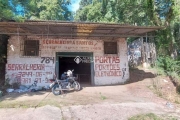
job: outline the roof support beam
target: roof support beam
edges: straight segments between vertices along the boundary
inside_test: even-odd
[[[72,33],[66,34],[37,34],[23,33],[19,33],[19,36],[27,35],[28,36],[43,36],[41,35],[46,36],[46,35],[51,36],[60,36],[75,37],[103,37],[101,38],[106,37],[128,37],[126,36],[133,37],[144,37],[147,35],[131,35],[133,34],[128,35],[124,34],[126,35],[119,34],[115,34],[117,35],[113,34],[112,35],[106,34],[108,35],[100,34],[92,34],[94,35],[90,34],[92,35],[78,34],[70,34]],[[11,33],[1,32],[0,34],[13,35],[17,35],[17,33]]]

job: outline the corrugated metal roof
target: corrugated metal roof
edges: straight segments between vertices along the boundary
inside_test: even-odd
[[[44,35],[60,37],[73,38],[84,38],[82,37],[89,38],[94,38],[99,37],[104,38],[108,38],[137,37],[144,36],[146,33],[161,29],[164,27],[150,26],[135,26],[118,24],[104,23],[98,23],[78,22],[71,22],[53,21],[27,21],[22,23],[16,22],[0,22],[0,34],[15,35],[31,35],[40,36]]]

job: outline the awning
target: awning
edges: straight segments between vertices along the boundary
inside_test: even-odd
[[[134,37],[138,37],[145,36],[147,32],[148,33],[159,29],[161,29],[164,27],[156,27],[158,26],[151,27],[145,26],[147,27],[138,26],[134,26],[117,24],[97,23],[77,22],[69,22],[51,21],[27,21],[22,23],[18,22],[0,22],[0,34],[13,35],[17,35],[42,36],[52,36],[56,37],[75,38],[85,38],[89,39],[93,38],[101,38],[105,39],[112,38],[119,38]]]

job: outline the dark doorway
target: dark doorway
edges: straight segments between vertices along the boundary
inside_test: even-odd
[[[67,72],[67,70],[71,70],[74,69],[74,74],[78,76],[78,81],[82,84],[91,84],[91,63],[84,63],[82,62],[78,64],[74,61],[75,57],[69,57],[69,56],[67,57],[59,56],[59,77],[60,77],[62,73]]]
[[[6,66],[5,68],[7,61],[7,48],[9,36],[5,35],[0,35],[0,86],[3,85],[4,85],[5,81],[5,72]]]

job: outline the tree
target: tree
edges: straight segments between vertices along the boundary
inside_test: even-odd
[[[72,13],[68,10],[67,5],[71,4],[69,0],[37,0],[15,0],[12,2],[15,7],[17,7],[19,4],[22,8],[23,14],[25,18],[25,19],[36,20],[70,20],[71,14]]]
[[[82,0],[81,2],[81,6],[77,13],[75,17],[75,20],[81,21],[100,22],[105,22],[118,23],[134,25],[143,26],[163,26],[166,28],[155,33],[157,37],[155,41],[156,42],[159,53],[160,54],[172,55],[175,51],[180,48],[179,42],[180,31],[179,27],[180,13],[179,8],[180,10],[180,4],[179,0],[128,0],[124,1],[120,0]],[[92,4],[95,3],[97,4]]]
[[[0,21],[3,20],[7,20],[7,19],[11,20],[13,16],[13,14],[12,9],[7,0],[0,0]]]
[[[123,2],[120,0],[92,0],[91,2],[86,0],[83,0],[79,3],[81,3],[81,7],[80,8],[77,12],[76,17],[75,15],[75,20],[82,21],[91,21],[93,22],[95,18],[96,20],[100,20],[96,22],[105,22],[120,23],[139,24],[145,24],[144,20],[146,16],[145,13],[146,13],[145,8],[145,2],[138,2],[139,0],[134,1],[130,0],[123,1]],[[90,19],[86,19],[89,17],[89,13],[92,9],[94,11],[94,19]],[[96,15],[95,13],[99,12]],[[93,14],[92,12],[91,14]],[[97,4],[94,4],[95,3]]]

